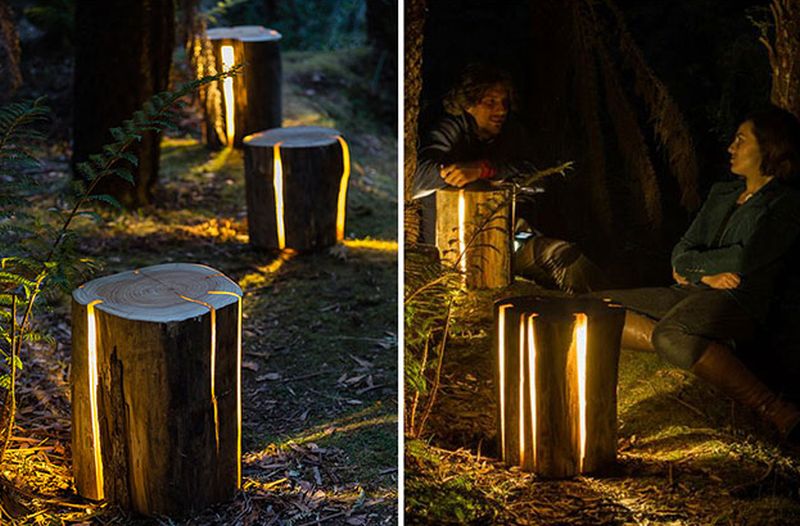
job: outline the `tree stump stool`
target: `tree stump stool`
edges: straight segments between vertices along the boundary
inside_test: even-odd
[[[229,145],[240,147],[245,136],[264,129],[279,127],[282,123],[280,35],[277,31],[259,26],[237,26],[208,29],[207,38],[211,46],[215,72],[225,72],[237,64],[245,65],[238,76],[217,81],[205,100],[205,120],[204,133],[207,144],[213,148]]]
[[[477,289],[503,288],[512,282],[512,214],[513,202],[510,189],[491,185],[487,183],[474,183],[462,189],[449,187],[436,192],[436,244],[443,260],[457,266],[465,275],[465,283],[468,288]]]
[[[508,466],[517,466],[547,478],[562,478],[600,470],[614,463],[616,456],[616,393],[619,350],[625,311],[621,306],[596,299],[572,298],[515,297],[497,301],[494,306],[497,362],[498,426],[502,458]]]
[[[336,129],[300,126],[268,130],[245,137],[245,174],[249,237],[252,244],[257,248],[311,250],[331,246],[344,238],[346,203],[350,168],[349,146]]]
[[[109,501],[143,514],[185,515],[232,497],[241,484],[241,289],[223,274],[206,266],[194,264],[163,264],[99,278],[86,283],[73,292],[72,313],[72,444],[74,475],[79,494],[89,499]]]

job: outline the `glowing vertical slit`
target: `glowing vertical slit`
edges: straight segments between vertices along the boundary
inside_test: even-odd
[[[242,427],[242,392],[241,388],[242,350],[242,297],[235,293],[227,291],[209,291],[208,294],[227,295],[236,297],[238,302],[237,335],[237,355],[236,376],[237,386],[236,390],[237,396],[237,487],[241,487]]]
[[[458,205],[458,231],[459,253],[459,265],[462,273],[466,273],[466,256],[465,249],[466,251],[465,232],[465,217],[466,213],[465,208],[465,194],[463,189],[459,190]]]
[[[97,500],[103,500],[104,494],[103,464],[102,462],[98,410],[97,393],[98,383],[97,342],[97,333],[95,311],[95,305],[102,303],[100,299],[91,301],[87,306],[87,340],[89,399],[91,423],[92,443],[93,451]]]
[[[234,141],[235,128],[234,117],[234,103],[233,78],[227,77],[223,79],[223,94],[225,106],[226,142],[228,145],[232,145]],[[223,45],[221,48],[222,71],[227,72],[233,67],[234,59],[234,51],[232,45]]]
[[[501,436],[500,438],[502,459],[506,460],[505,443],[505,310],[513,306],[510,304],[505,304],[498,307],[498,360],[499,382],[499,396]]]
[[[577,359],[578,388],[579,410],[579,435],[580,453],[579,470],[583,472],[586,449],[586,391],[587,331],[588,319],[586,315],[579,313],[575,315],[576,322],[574,339],[576,343]]]
[[[519,325],[519,367],[520,371],[519,378],[519,401],[519,453],[520,457],[519,462],[520,466],[524,466],[525,460],[525,422],[524,399],[524,384],[526,375],[524,369],[525,333],[524,314],[520,316]]]
[[[536,391],[537,393],[536,376],[536,345],[534,337],[534,322],[535,314],[528,317],[527,335],[528,347],[528,367],[529,387],[529,398],[531,410],[532,443],[531,445],[533,466],[535,469],[537,462],[537,427],[538,421]]]
[[[279,249],[283,250],[286,246],[285,237],[284,208],[284,199],[283,182],[282,163],[280,151],[280,146],[283,142],[277,142],[273,148],[273,184],[275,205],[277,237]]]
[[[216,452],[219,453],[219,427],[218,406],[215,388],[216,352],[216,311],[213,306],[205,302],[180,295],[182,299],[204,306],[209,309],[210,314],[211,330],[210,368],[210,390],[214,421],[215,439]]]
[[[349,148],[345,140],[340,136],[335,136],[341,145],[343,154],[343,170],[340,182],[338,197],[336,228],[336,239],[341,242],[344,238],[346,207],[346,200],[348,184],[350,173],[350,157]]]

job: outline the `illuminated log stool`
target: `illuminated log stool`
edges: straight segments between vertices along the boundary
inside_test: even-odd
[[[507,465],[516,466],[548,478],[560,478],[597,471],[612,464],[616,457],[616,394],[618,362],[621,334],[625,313],[623,307],[596,299],[568,298],[515,297],[497,301],[494,306],[497,362],[498,426],[502,458]]]
[[[346,142],[335,129],[317,127],[299,126],[268,130],[245,137],[245,174],[249,237],[252,244],[257,248],[311,250],[332,246],[344,238],[346,200],[350,169],[349,149]]]
[[[512,208],[509,189],[492,186],[486,183],[474,183],[464,188],[445,188],[436,192],[436,244],[440,251],[442,259],[458,266],[464,274],[467,288],[480,289],[503,288],[512,282],[511,266],[512,260]]]
[[[215,83],[214,88],[207,90],[208,95],[205,102],[205,136],[207,144],[213,148],[229,145],[240,147],[245,136],[258,131],[281,126],[282,121],[280,35],[277,31],[259,26],[237,26],[208,29],[207,37],[211,45],[215,72],[228,71],[233,65],[244,64],[244,69],[234,78],[227,78]]]
[[[95,279],[74,290],[72,306],[72,444],[74,477],[79,494],[90,499],[103,499],[143,514],[185,515],[232,497],[241,484],[241,288],[213,268],[194,264],[164,264]]]

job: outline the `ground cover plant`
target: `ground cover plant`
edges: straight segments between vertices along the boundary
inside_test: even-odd
[[[219,269],[239,283],[244,291],[243,351],[243,487],[234,500],[182,521],[187,524],[372,524],[395,523],[397,494],[396,143],[394,126],[376,122],[373,113],[355,111],[359,102],[372,96],[361,82],[367,51],[354,49],[316,54],[284,52],[284,125],[308,124],[337,127],[349,142],[353,160],[345,241],[329,251],[313,254],[255,252],[247,243],[242,154],[237,150],[208,151],[198,140],[197,115],[187,110],[178,130],[167,134],[161,145],[161,181],[153,205],[134,212],[99,211],[105,221],[98,223],[85,216],[75,223],[73,242],[75,252],[94,260],[97,266],[84,270],[83,279],[162,262],[201,262]],[[0,495],[4,523],[175,524],[170,518],[140,519],[113,507],[88,502],[75,495],[70,468],[69,362],[70,351],[69,304],[65,295],[48,294],[34,327],[49,338],[26,344],[16,385],[17,419],[0,473],[5,479]],[[65,188],[71,184],[64,144],[42,146],[33,153],[43,162],[27,172],[33,185],[21,208],[34,217],[60,205]]]

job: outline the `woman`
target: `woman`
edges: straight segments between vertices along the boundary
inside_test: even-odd
[[[677,284],[670,287],[608,292],[604,294],[628,307],[623,334],[622,347],[645,350],[654,349],[671,363],[690,370],[739,402],[758,411],[792,442],[800,439],[800,409],[782,398],[758,379],[736,355],[745,347],[754,345],[757,329],[766,322],[771,297],[782,285],[781,276],[786,266],[786,255],[797,240],[800,229],[800,191],[793,186],[800,175],[800,124],[792,114],[776,107],[749,116],[739,127],[729,148],[731,172],[739,176],[740,180],[715,184],[699,213],[672,253],[673,277]]]

